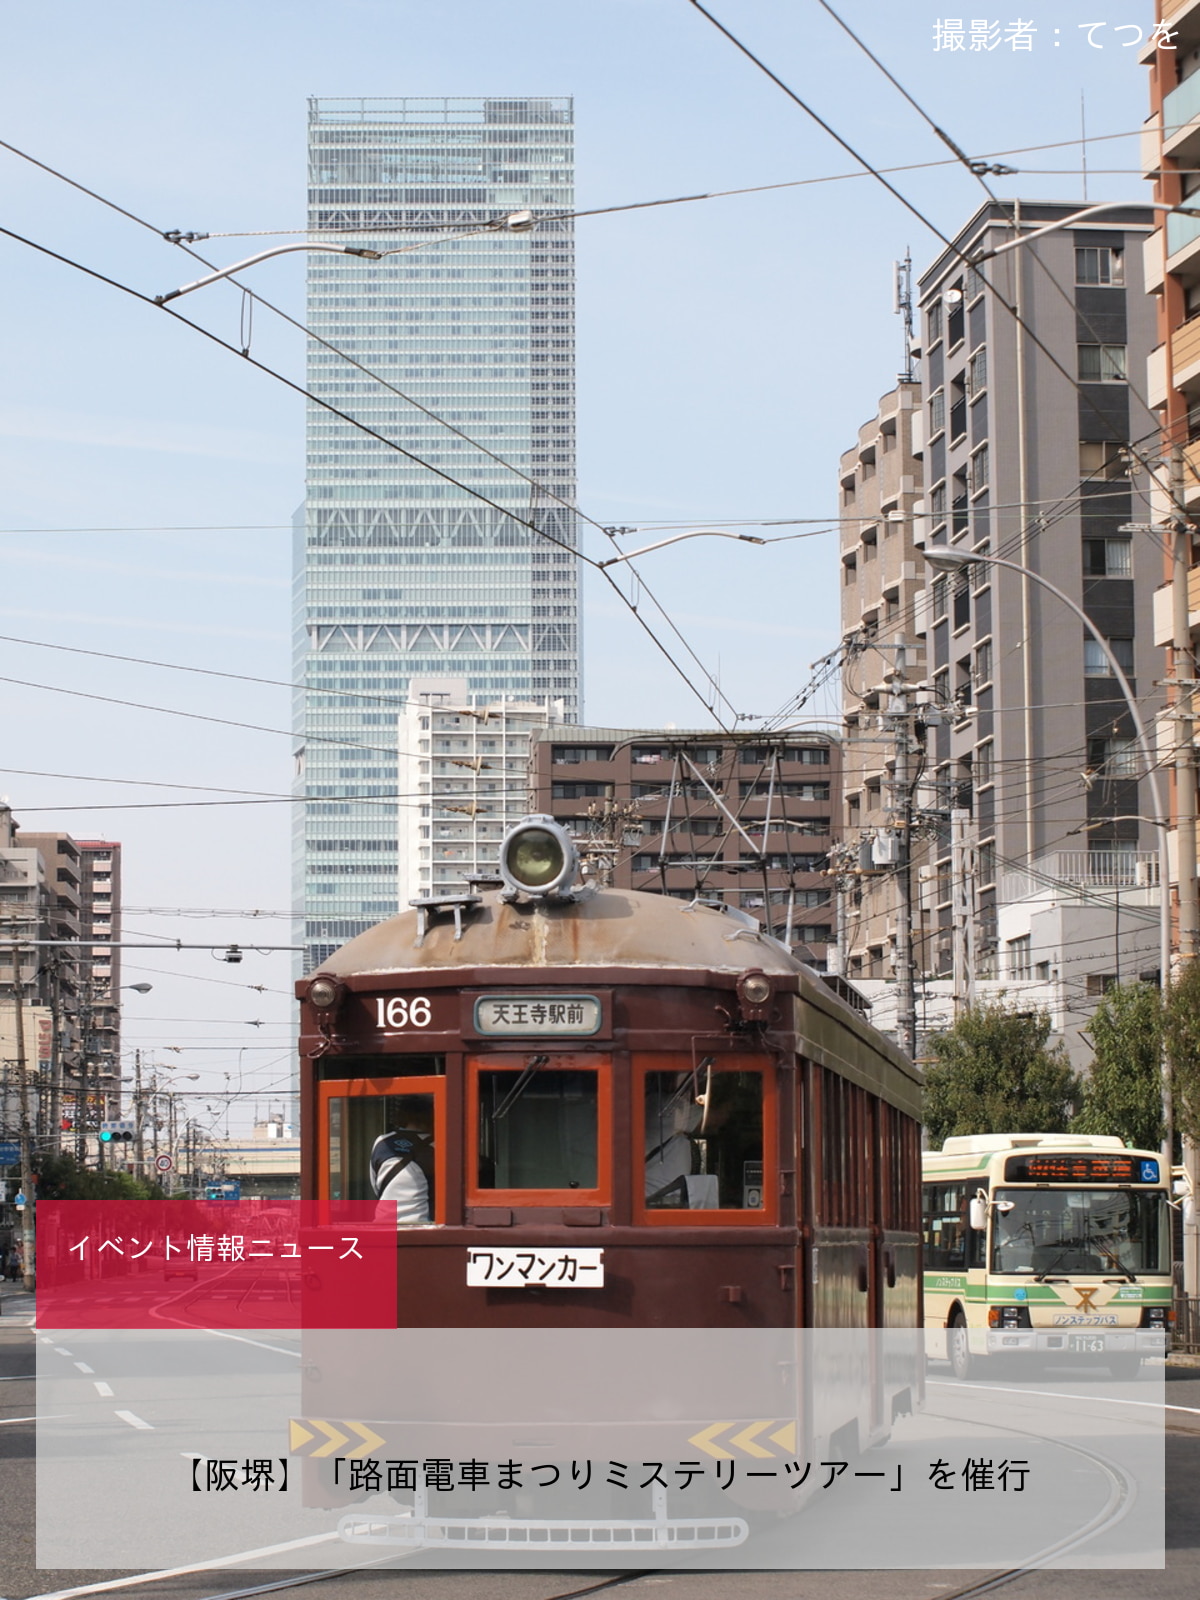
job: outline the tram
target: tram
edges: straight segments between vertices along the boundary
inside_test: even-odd
[[[502,839],[498,877],[459,895],[414,901],[408,911],[358,936],[301,981],[302,1190],[312,1202],[379,1201],[400,1258],[395,1326],[409,1330],[486,1330],[492,1349],[513,1350],[517,1330],[660,1336],[667,1350],[685,1348],[684,1330],[764,1335],[776,1330],[920,1329],[920,1071],[855,1008],[748,916],[729,907],[584,884],[571,836],[548,816],[530,816]],[[864,1358],[842,1412],[816,1425],[813,1406],[743,1416],[749,1456],[781,1455],[803,1438],[840,1438],[855,1450],[885,1436],[895,1416],[911,1408],[921,1378],[913,1366]],[[706,1394],[692,1392],[692,1442],[705,1419],[734,1437],[737,1415],[704,1409]]]

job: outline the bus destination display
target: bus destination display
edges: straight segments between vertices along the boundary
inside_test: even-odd
[[[1016,1155],[1007,1159],[1005,1166],[1006,1180],[1010,1182],[1091,1184],[1101,1183],[1122,1184],[1140,1184],[1159,1183],[1159,1161],[1135,1155],[1090,1153],[1062,1154],[1039,1153]]]

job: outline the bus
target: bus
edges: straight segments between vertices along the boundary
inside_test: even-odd
[[[1130,1150],[1117,1137],[1022,1133],[948,1137],[941,1151],[923,1154],[924,1313],[927,1357],[948,1361],[961,1380],[995,1357],[1019,1353],[1063,1361],[1075,1356],[1102,1363],[1119,1379],[1135,1378],[1144,1358],[1165,1356],[1174,1319],[1170,1175],[1157,1152]]]

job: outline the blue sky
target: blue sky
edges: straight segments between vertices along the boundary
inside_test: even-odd
[[[821,519],[835,516],[837,459],[896,378],[902,335],[892,308],[892,261],[910,246],[917,271],[936,253],[934,236],[871,177],[852,176],[857,164],[684,0],[208,0],[196,7],[151,0],[68,1],[8,12],[0,137],[160,228],[225,232],[297,228],[304,217],[307,95],[573,94],[580,209],[803,179],[802,186],[582,220],[577,233],[580,505],[603,524],[701,526],[714,519]],[[6,295],[0,628],[0,658],[4,708],[0,782],[23,824],[124,841],[129,906],[281,912],[287,907],[288,806],[173,804],[225,797],[98,781],[116,779],[282,794],[290,781],[287,689],[68,653],[56,645],[274,680],[288,679],[289,519],[302,494],[303,420],[299,397],[163,314],[23,246],[0,237]],[[972,156],[1058,145],[1003,159],[1022,171],[995,186],[1006,197],[1081,199],[1081,95],[1093,198],[1148,198],[1132,136],[1146,117],[1146,75],[1128,41],[1153,25],[1147,3],[1034,3],[995,20],[1033,24],[1031,50],[934,51],[939,8],[844,0],[835,7],[938,123]],[[645,558],[645,579],[739,712],[768,716],[792,697],[838,637],[835,535],[761,549],[699,540]],[[229,1081],[261,1090],[264,1110],[286,1071],[288,958],[263,954],[231,969],[200,953],[166,957],[129,951],[126,978],[156,982],[152,996],[129,996],[127,1037],[218,1090]],[[815,0],[714,0],[713,11],[873,164],[895,168],[949,159],[935,136]],[[198,275],[196,265],[158,236],[2,150],[5,227],[151,296]],[[585,714],[594,723],[704,725],[704,710],[598,583],[587,584]],[[943,233],[957,230],[985,196],[953,163],[892,174],[891,180]],[[287,943],[289,923],[161,914],[128,913],[125,935]],[[296,379],[303,374],[301,336],[261,314],[252,334],[255,357]],[[180,306],[223,338],[239,341],[240,294],[224,285]],[[298,255],[256,268],[260,290],[302,317],[303,269]],[[251,253],[257,241],[234,236],[201,247],[222,264]],[[86,695],[166,708],[126,709]]]

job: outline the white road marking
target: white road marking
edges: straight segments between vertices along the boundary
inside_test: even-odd
[[[116,1410],[115,1415],[133,1427],[140,1429],[153,1431],[153,1425],[148,1423],[129,1410]]]
[[[242,1552],[193,1565],[165,1569],[58,1591],[52,1591],[28,1598],[31,1600],[72,1600],[76,1597],[109,1591],[189,1574],[245,1564],[254,1559],[283,1553],[290,1550],[336,1541],[338,1537],[336,1531],[255,1550]]]
[[[0,1377],[0,1382],[9,1381],[31,1381],[37,1376],[31,1372],[31,1374]]]
[[[95,1370],[87,1364],[81,1361],[75,1361],[74,1364],[80,1372],[87,1374],[92,1374]]]
[[[31,1416],[0,1419],[0,1426],[33,1421],[56,1420],[63,1420],[74,1414],[41,1414]]]
[[[927,1379],[927,1385],[965,1389],[966,1392],[986,1390],[990,1392],[1030,1395],[1040,1398],[1059,1398],[1075,1400],[1100,1400],[1106,1403],[1128,1405],[1145,1408],[1162,1409],[1200,1415],[1200,1408],[1178,1406],[1163,1402],[1134,1400],[1099,1394],[1078,1392],[1070,1393],[1022,1389],[1007,1386],[978,1384],[973,1382],[964,1384],[952,1383],[947,1380]]]
[[[300,1359],[301,1355],[300,1351],[273,1346],[260,1341],[221,1330],[209,1329],[203,1330],[213,1336],[231,1339],[277,1353]]]
[[[113,1396],[113,1390],[106,1382],[100,1381],[95,1381],[94,1386],[100,1396],[107,1397]]]
[[[55,1352],[65,1357],[71,1357],[71,1352],[61,1347],[55,1346],[54,1347]]]

